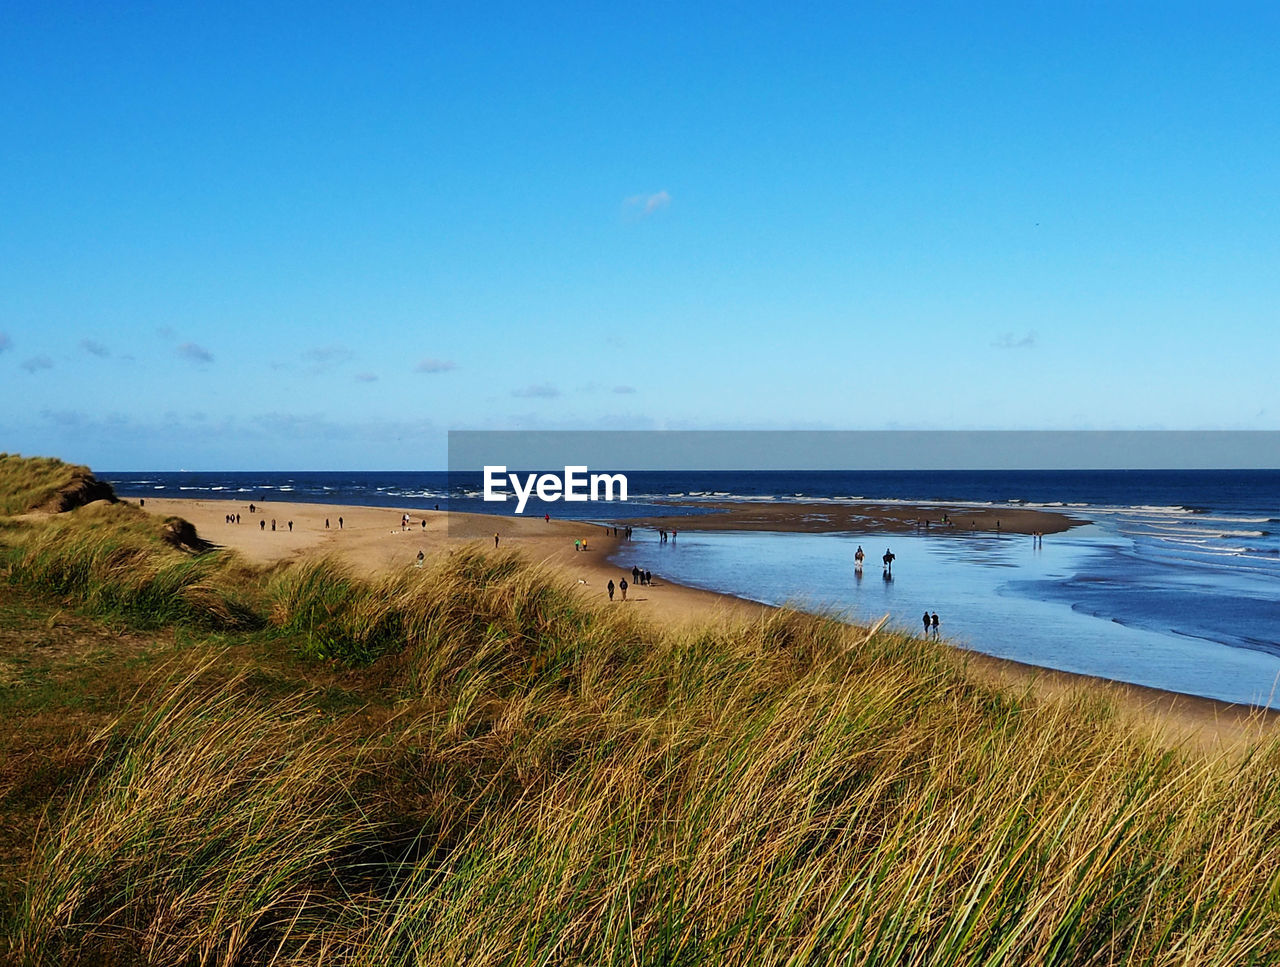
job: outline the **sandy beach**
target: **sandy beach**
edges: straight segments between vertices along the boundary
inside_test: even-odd
[[[607,582],[632,579],[623,552],[627,543],[602,525],[570,521],[450,513],[407,508],[276,502],[257,503],[251,515],[248,503],[230,500],[147,498],[144,509],[159,516],[179,516],[193,523],[202,538],[236,551],[253,564],[272,564],[313,555],[335,555],[366,576],[414,566],[419,550],[428,556],[475,541],[492,547],[496,533],[501,549],[517,549],[531,560],[556,568],[589,598],[607,601]],[[1068,696],[1082,689],[1104,689],[1122,708],[1173,742],[1187,742],[1208,748],[1239,745],[1271,730],[1278,713],[1150,688],[1051,670],[957,649],[956,658],[976,677],[1056,697]],[[768,612],[766,605],[676,584],[655,573],[652,586],[630,587],[625,605],[618,594],[614,605],[638,609],[648,618],[669,628],[728,615],[751,618]],[[738,506],[721,515],[697,518],[697,529],[739,530],[806,530],[799,504],[785,510]],[[999,510],[1001,525],[1013,533],[1057,533],[1079,522],[1055,513]],[[858,506],[860,528],[900,529],[914,527],[925,508],[891,505],[878,518],[874,506]],[[680,516],[673,526],[692,530],[693,519]],[[227,523],[227,515],[240,514],[240,523]],[[575,541],[585,541],[587,550],[575,550]],[[942,512],[928,508],[940,521]]]

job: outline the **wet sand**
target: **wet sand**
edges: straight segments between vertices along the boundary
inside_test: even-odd
[[[380,508],[280,502],[258,503],[252,516],[241,501],[148,498],[144,508],[155,515],[183,517],[193,523],[202,538],[235,550],[251,563],[270,564],[317,554],[333,554],[368,576],[413,566],[420,550],[428,557],[449,548],[477,542],[492,549],[496,533],[501,549],[517,549],[531,560],[557,569],[588,598],[607,602],[607,581],[633,580],[625,559],[626,541],[600,525],[581,522],[449,513],[407,508]],[[1123,710],[1171,742],[1209,749],[1239,746],[1271,732],[1278,713],[1046,669],[957,649],[956,660],[978,679],[1030,690],[1057,699],[1105,691]],[[625,605],[617,594],[614,606],[638,609],[646,617],[668,628],[727,617],[754,618],[771,610],[758,603],[675,584],[655,574],[653,586],[630,587]],[[806,505],[791,505],[775,516],[772,508],[738,507],[721,519],[720,530],[798,530],[806,527],[785,525],[787,515]],[[1014,533],[1057,533],[1081,521],[1037,511],[1000,510],[1001,529]],[[885,530],[911,528],[921,509],[894,505],[878,519]],[[709,529],[710,515],[701,518],[679,517],[670,521],[679,530]],[[227,524],[225,515],[240,513],[240,524]],[[575,550],[573,542],[586,539],[586,551]],[[410,519],[407,529],[401,522],[406,513]]]
[[[821,532],[890,532],[947,530],[1023,534],[1056,534],[1087,522],[1064,514],[1036,509],[981,507],[941,504],[772,502],[676,503],[680,506],[714,509],[715,513],[692,516],[649,517],[630,522],[634,525],[672,530]]]

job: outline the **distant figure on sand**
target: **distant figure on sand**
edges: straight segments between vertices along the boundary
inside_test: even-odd
[[[610,579],[607,585],[607,589],[609,600],[612,601],[614,597],[615,589],[615,585],[612,579]]]
[[[422,568],[425,556],[424,552],[420,549],[417,555],[416,563],[416,567]]]
[[[633,583],[639,583],[640,577],[640,571],[638,567],[633,565],[632,571]]]
[[[325,522],[325,528],[328,529],[330,528],[330,519],[326,517]]]
[[[338,519],[339,529],[343,529],[344,521],[343,522],[343,517],[340,516]]]
[[[892,553],[890,549],[886,548],[886,551],[882,558],[884,567],[886,573],[891,573],[892,564],[896,556]]]
[[[619,589],[621,593],[621,597],[622,601],[626,601],[628,584],[625,578],[622,578],[619,583]]]
[[[276,531],[276,520],[272,518],[271,525],[271,529],[273,532]]]
[[[261,519],[260,522],[260,530],[265,530],[266,523],[265,519]]]
[[[255,506],[252,502],[249,506],[249,510],[250,514],[256,513],[255,512]]]
[[[496,549],[499,545],[499,533],[495,531],[494,538],[494,545]]]

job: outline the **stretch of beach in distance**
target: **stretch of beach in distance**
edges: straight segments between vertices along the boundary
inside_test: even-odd
[[[191,522],[204,539],[233,550],[252,563],[269,564],[312,556],[330,556],[368,577],[414,566],[420,551],[428,557],[475,542],[516,551],[563,574],[565,580],[590,599],[607,598],[607,582],[631,577],[629,568],[612,560],[627,544],[603,524],[532,517],[506,517],[409,508],[256,501],[251,515],[248,500],[145,498],[145,509],[155,515],[181,517]],[[1032,666],[957,648],[953,652],[973,676],[1057,695],[1079,690],[1104,690],[1122,709],[1176,740],[1212,747],[1250,742],[1272,727],[1277,714],[1240,705]],[[934,505],[863,505],[856,509],[860,529],[888,532],[916,530],[928,519],[931,526],[945,527],[944,516],[956,526],[993,529],[998,518],[1001,530],[1010,534],[1059,533],[1082,521],[1058,513],[1029,509],[950,510]],[[656,573],[652,584],[632,588],[624,605],[619,596],[614,605],[634,609],[647,619],[666,626],[686,625],[718,616],[759,616],[768,606],[728,595],[680,585]],[[691,518],[629,520],[630,527],[668,525],[691,530],[835,530],[847,522],[829,519],[831,507],[794,504],[785,508],[725,507],[720,514]],[[240,523],[227,523],[228,515],[240,514]],[[575,541],[585,540],[586,551],[575,550]]]

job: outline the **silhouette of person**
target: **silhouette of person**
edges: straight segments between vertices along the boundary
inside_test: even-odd
[[[621,593],[622,602],[626,600],[628,584],[624,576],[619,583],[619,589]]]
[[[272,518],[271,525],[271,529],[273,532],[276,531],[276,520]]]
[[[266,523],[265,519],[260,519],[260,530],[266,531],[265,530]]]
[[[930,613],[926,610],[923,615],[924,634],[927,636],[929,632],[931,624]]]
[[[640,582],[640,571],[638,566],[633,566],[632,570],[633,582],[637,584]]]
[[[651,580],[652,576],[650,571],[646,570],[644,573],[644,582],[647,586],[651,586]]]
[[[607,585],[608,598],[612,601],[614,597],[615,589],[615,585],[612,579],[610,579]]]
[[[931,617],[931,625],[933,633],[936,638],[939,634],[939,616],[935,611]]]
[[[343,517],[340,516],[338,519],[339,529],[343,529]]]
[[[494,545],[496,549],[499,545],[499,533],[495,531],[494,538]]]
[[[293,529],[293,521],[291,520],[289,521],[288,522],[288,528],[291,533]]]
[[[421,567],[423,563],[425,557],[424,552],[420,549],[417,555],[416,564],[417,567]]]
[[[896,557],[891,551],[887,547],[882,559],[886,573],[891,573],[892,564]]]

